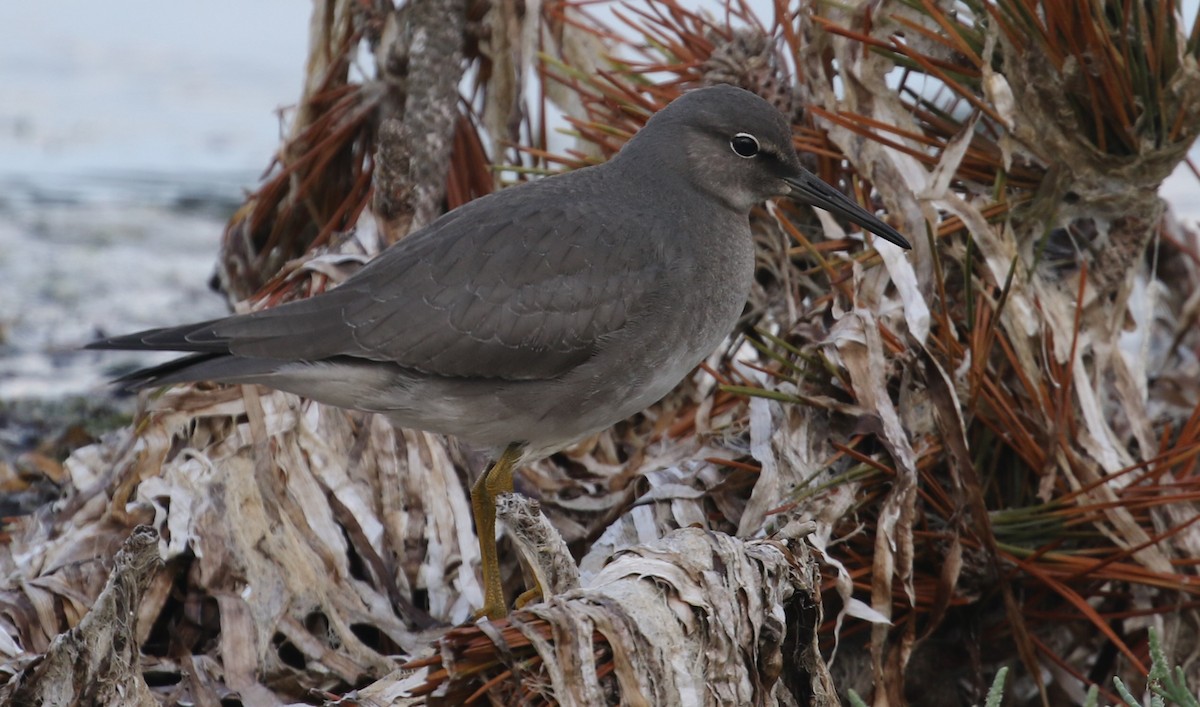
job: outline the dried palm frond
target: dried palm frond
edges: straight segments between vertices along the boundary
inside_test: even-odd
[[[1156,274],[1138,267],[1148,238],[1157,232],[1161,210],[1153,189],[1194,139],[1197,81],[1193,48],[1185,49],[1173,5],[992,3],[800,8],[776,6],[774,22],[766,29],[739,3],[729,3],[724,22],[665,1],[624,5],[613,14],[645,42],[619,47],[613,70],[592,75],[549,62],[548,77],[581,93],[588,118],[572,122],[579,138],[610,154],[654,109],[681,89],[716,77],[776,97],[779,74],[761,82],[762,67],[787,67],[790,62],[763,59],[761,47],[785,47],[800,79],[795,94],[805,97],[798,145],[824,156],[814,166],[832,183],[869,184],[910,233],[934,224],[933,238],[910,264],[886,257],[883,272],[854,270],[875,257],[833,258],[838,242],[818,247],[806,236],[802,215],[782,204],[759,222],[767,246],[789,237],[796,245],[760,261],[760,281],[773,289],[751,309],[764,345],[755,364],[772,375],[751,385],[725,388],[806,406],[774,417],[776,469],[769,474],[757,455],[747,463],[761,475],[753,494],[780,502],[779,489],[804,489],[787,508],[830,520],[821,530],[830,540],[852,533],[829,558],[844,609],[875,621],[871,643],[875,687],[897,700],[938,677],[905,674],[903,667],[974,612],[1024,658],[1035,678],[1042,660],[1069,667],[1062,654],[1091,655],[1107,640],[1133,677],[1147,666],[1136,645],[1112,629],[1110,606],[1143,601],[1145,588],[1193,594],[1191,574],[1166,559],[1190,546],[1195,500],[1187,474],[1196,456],[1195,437],[1168,433],[1200,410],[1196,396],[1165,408],[1138,392],[1165,375],[1193,392],[1189,374],[1154,370],[1182,352],[1187,372],[1197,371],[1172,312],[1157,327],[1130,297]],[[1151,360],[1137,364],[1121,352],[1121,313],[1129,307],[1142,341],[1161,341]],[[1084,7],[1102,14],[1107,30],[1093,36],[1064,38],[1077,19],[1063,16]],[[1089,57],[1106,57],[1091,84],[1051,78],[1046,71],[1068,74]],[[988,673],[1013,654],[980,655],[969,681],[981,695]],[[1082,622],[1092,627],[1067,644],[1047,643],[1047,634]],[[1060,224],[1086,249],[1062,259]],[[1169,287],[1189,293],[1197,282],[1195,267]],[[1068,52],[1059,62],[1040,59],[1048,42]],[[836,440],[828,447],[803,439],[813,429]],[[1126,145],[1105,135],[1119,129],[1138,138]],[[1100,116],[1095,130],[1082,130],[1080,116]],[[1104,676],[1086,665],[1063,674]],[[717,373],[735,376],[725,360],[713,362]],[[1151,504],[1124,489],[1146,487]],[[1170,602],[1138,614],[1176,611]],[[1135,20],[1129,32],[1114,25],[1121,17]],[[1112,583],[1144,588],[1117,593]],[[1019,599],[1037,586],[1036,602]],[[557,159],[582,160],[581,151]]]
[[[386,92],[350,82],[350,64],[363,33],[348,2],[329,2],[327,12],[317,12],[311,29],[308,69],[303,93],[291,123],[289,136],[264,176],[264,183],[235,214],[225,230],[218,274],[219,284],[235,302],[253,294],[288,261],[302,256],[313,244],[323,242],[335,233],[351,230],[369,199],[372,172],[371,161],[374,150],[373,119]]]
[[[876,624],[871,640],[876,688],[894,700],[939,675],[905,674],[895,666],[920,666],[919,653],[966,622],[989,632],[989,647],[1009,632],[1035,683],[1043,660],[1058,666],[1060,685],[1144,674],[1145,618],[1191,605],[1197,582],[1190,571],[1196,510],[1191,472],[1197,451],[1193,434],[1172,434],[1200,411],[1197,397],[1166,407],[1144,396],[1150,379],[1190,377],[1196,357],[1179,344],[1176,316],[1162,300],[1136,297],[1148,287],[1194,289],[1195,274],[1168,284],[1143,264],[1145,245],[1159,230],[1161,208],[1153,190],[1195,137],[1152,116],[1190,115],[1199,108],[1195,56],[1181,52],[1173,7],[1139,8],[1155,42],[1124,48],[1122,33],[1057,42],[1079,56],[1114,56],[1110,41],[1126,56],[1148,50],[1169,74],[1146,77],[1173,90],[1093,91],[1085,102],[1046,76],[1055,64],[1033,58],[1041,49],[1031,27],[995,18],[1010,10],[1034,24],[1059,22],[1067,4],[1001,2],[949,5],[922,2],[874,15],[868,6],[811,17],[806,27],[826,29],[803,53],[810,74],[839,75],[844,95],[816,86],[834,142],[847,146],[873,140],[858,151],[888,205],[906,212],[947,215],[937,235],[949,241],[914,264],[930,281],[917,289],[930,304],[927,335],[906,301],[910,357],[899,379],[899,412],[916,455],[917,495],[899,510],[913,512],[912,577],[881,563],[879,534],[852,535],[840,560],[882,613],[890,606],[894,630]],[[861,466],[846,468],[857,490],[856,516],[840,532],[883,526],[906,460],[890,447],[891,465],[876,460],[869,437],[836,446]],[[1101,230],[1100,249],[1070,259],[1070,268],[1048,266],[1046,234],[1062,223],[1077,229],[1084,211]],[[809,387],[794,401],[821,405],[822,395],[836,401],[871,378],[849,369],[831,391],[791,366],[769,390],[804,379]],[[1080,115],[1133,116],[1121,129],[1139,137],[1133,153],[1077,126]],[[979,655],[969,680],[978,696],[995,666],[1012,655]],[[1137,62],[1114,62],[1097,75],[1119,84]],[[1151,93],[1160,99],[1143,117],[1114,105],[1141,106]],[[1150,358],[1136,361],[1125,342],[1132,332]],[[1088,663],[1107,642],[1115,657],[1105,665]],[[1185,646],[1195,640],[1195,627],[1173,621]],[[788,336],[788,348],[807,354],[814,348]],[[1176,373],[1169,361],[1182,355],[1187,373]],[[1049,110],[1066,99],[1079,111]],[[1072,8],[1116,8],[1121,4],[1091,3]],[[880,573],[895,571],[903,592]],[[1159,593],[1181,594],[1180,599],[1148,599]]]
[[[159,528],[166,567],[147,588],[137,622],[143,670],[159,700],[211,702],[230,696],[405,703],[432,701],[597,698],[656,693],[640,681],[652,673],[680,691],[689,677],[719,682],[737,697],[833,699],[816,652],[831,663],[836,691],[874,692],[875,702],[978,702],[998,667],[1025,664],[1011,675],[1014,693],[1076,696],[1116,675],[1135,687],[1145,677],[1148,626],[1159,625],[1171,656],[1187,656],[1200,641],[1196,618],[1200,420],[1200,335],[1197,328],[1200,238],[1165,218],[1153,189],[1195,136],[1200,23],[1184,38],[1174,3],[1053,3],[1033,0],[775,5],[768,19],[735,0],[708,16],[673,0],[640,0],[613,6],[613,27],[592,18],[590,0],[470,9],[465,55],[480,68],[478,94],[454,127],[449,204],[490,189],[485,152],[510,149],[518,173],[603,160],[679,91],[708,82],[735,82],[772,100],[794,118],[796,143],[813,169],[913,237],[913,255],[874,249],[830,218],[781,200],[753,214],[760,249],[755,291],[738,333],[663,404],[525,472],[518,485],[535,497],[581,561],[582,586],[499,622],[443,631],[480,602],[466,489],[477,460],[442,439],[253,389],[190,388],[166,394],[133,429],[78,451],[63,465],[75,494],[16,526],[0,562],[12,582],[0,592],[0,650],[14,674],[82,618],[107,579],[116,548],[139,522]],[[255,205],[254,254],[289,253],[260,274],[264,302],[325,286],[363,258],[340,234],[368,199],[380,105],[396,95],[342,82],[313,116],[292,171]],[[751,687],[622,658],[646,643],[636,617],[672,609],[663,631],[687,625],[732,606],[742,639],[704,646],[708,666],[734,665]],[[297,252],[281,244],[301,220],[327,234],[331,254],[277,269]],[[360,3],[360,31],[386,61],[387,7]],[[731,589],[704,557],[745,569],[757,591],[690,603]],[[559,152],[546,137],[550,101],[564,110],[576,144]],[[796,517],[813,523],[806,546],[761,539]],[[654,583],[622,572],[658,556]],[[787,645],[810,645],[814,627],[819,643],[798,668]],[[541,109],[525,106],[525,80],[541,81]],[[822,566],[822,586],[804,582],[807,552]],[[634,607],[604,599],[614,587],[647,600]],[[419,674],[398,668],[416,654]]]
[[[119,704],[146,707],[157,704],[142,673],[140,647],[135,624],[127,619],[137,613],[145,594],[162,563],[157,546],[159,535],[153,528],[139,525],[124,543],[114,559],[112,573],[90,610],[74,629],[58,635],[43,656],[32,662],[12,681],[0,688],[0,696],[6,704]]]
[[[562,594],[495,623],[453,629],[439,642],[441,653],[410,663],[407,667],[425,669],[424,683],[411,691],[414,696],[429,695],[429,704],[472,704],[485,699],[508,704],[688,704],[702,696],[723,704],[776,704],[802,698],[826,705],[833,695],[824,664],[816,659],[814,635],[803,628],[819,624],[819,604],[802,543],[795,557],[786,542],[765,539],[744,544],[728,536],[697,530],[678,530],[653,543],[633,548],[616,556],[586,588]]]

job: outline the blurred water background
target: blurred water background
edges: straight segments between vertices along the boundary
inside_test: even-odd
[[[54,3],[0,3],[0,434],[13,407],[27,401],[106,398],[111,392],[103,381],[115,370],[149,362],[132,354],[80,353],[77,348],[98,335],[222,315],[226,305],[208,286],[223,224],[267,165],[280,140],[280,111],[297,99],[301,83],[311,4],[297,0],[213,0],[203,3],[164,3],[151,0],[115,0],[109,3],[64,0]],[[1194,222],[1200,217],[1200,181],[1184,166],[1162,189],[1177,213]]]
[[[280,140],[280,109],[294,101],[301,87],[310,4],[297,0],[213,0],[203,3],[164,3],[151,0],[119,0],[109,3],[68,0],[54,3],[0,3],[0,402],[107,394],[104,378],[113,367],[135,364],[133,358],[80,352],[77,347],[101,334],[224,314],[225,304],[208,286],[223,225],[268,163]]]

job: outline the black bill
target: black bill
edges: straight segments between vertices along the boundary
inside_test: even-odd
[[[784,179],[792,187],[794,196],[810,204],[842,217],[883,238],[905,249],[911,249],[911,245],[907,239],[896,230],[867,211],[846,196],[807,171],[802,172]]]

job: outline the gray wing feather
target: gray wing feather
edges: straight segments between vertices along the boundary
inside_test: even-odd
[[[225,341],[234,355],[287,360],[314,360],[342,356],[395,362],[404,367],[438,375],[542,380],[560,375],[588,359],[603,338],[619,330],[645,304],[666,265],[661,253],[652,252],[642,237],[614,237],[622,225],[642,222],[631,214],[599,217],[568,179],[557,178],[542,185],[535,205],[519,187],[469,204],[384,252],[341,286],[322,295],[267,310],[210,323],[188,335],[188,340],[199,345],[213,339]],[[559,198],[547,204],[547,196],[556,190]]]

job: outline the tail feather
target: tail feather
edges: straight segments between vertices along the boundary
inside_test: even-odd
[[[201,352],[212,354],[229,353],[229,341],[211,338],[197,341],[192,338],[196,333],[209,331],[221,319],[214,319],[208,321],[173,327],[157,328],[120,336],[105,338],[87,344],[84,348],[98,350],[129,350]]]
[[[175,351],[191,354],[165,363],[131,372],[113,381],[124,389],[131,390],[188,382],[213,381],[232,383],[264,383],[285,389],[296,373],[279,376],[282,370],[304,363],[353,364],[353,360],[341,354],[350,336],[341,315],[342,301],[330,295],[287,303],[268,310],[171,327],[158,328],[97,340],[84,347],[95,350]]]
[[[87,345],[87,349],[120,350],[156,350],[234,354],[238,356],[286,361],[301,358],[316,360],[354,353],[353,328],[343,320],[345,294],[339,289],[316,297],[289,302],[264,310],[178,326],[152,329],[99,340]]]
[[[151,329],[124,335],[100,339],[87,344],[84,348],[95,350],[176,351],[190,354],[161,364],[133,371],[112,381],[126,391],[188,382],[213,381],[232,383],[255,383],[264,382],[290,363],[295,363],[294,356],[276,358],[247,355],[236,347],[245,347],[256,342],[252,337],[235,338],[218,333],[221,326],[239,322],[239,318],[233,317],[193,323],[180,326]]]
[[[192,355],[178,358],[159,365],[139,369],[114,379],[111,383],[118,385],[121,389],[129,391],[177,382],[182,382],[185,372],[191,367],[221,357],[220,353],[197,353]],[[88,348],[108,348],[100,346],[89,345]]]
[[[283,365],[280,361],[238,357],[220,353],[202,352],[175,359],[158,365],[137,370],[112,381],[126,390],[133,390],[170,385],[183,382],[217,381],[231,383],[248,383],[257,382],[275,372]]]

